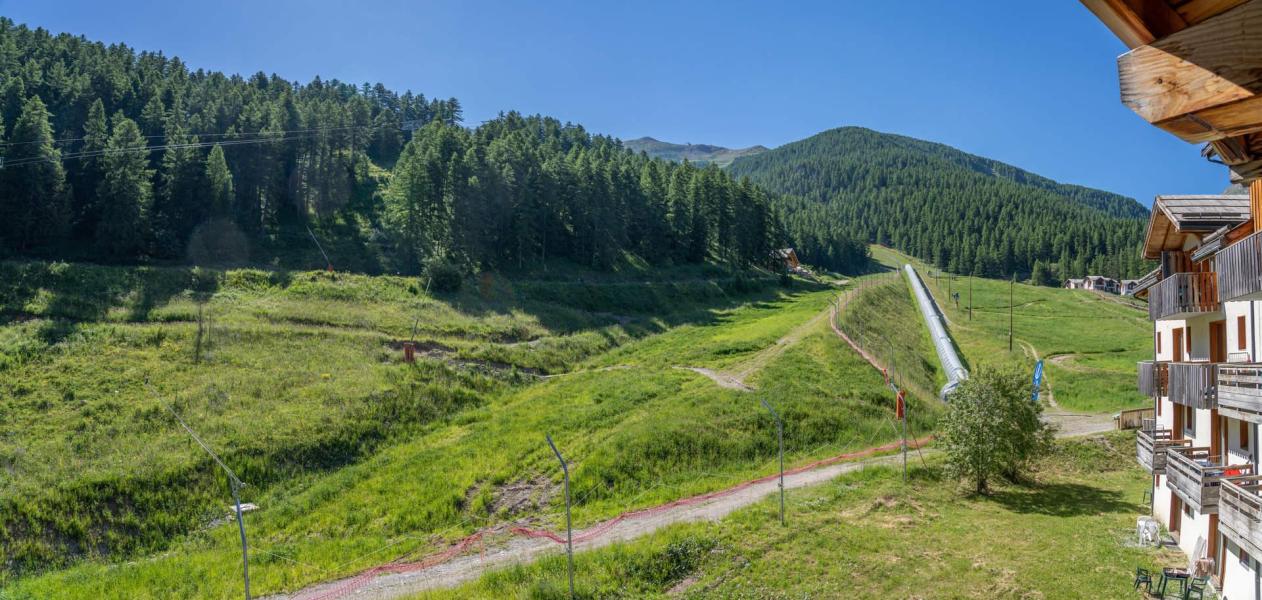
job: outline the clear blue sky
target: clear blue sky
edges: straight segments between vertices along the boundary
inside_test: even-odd
[[[677,142],[777,146],[836,126],[857,125],[942,142],[1061,180],[1123,193],[1148,204],[1157,193],[1219,193],[1227,184],[1225,169],[1200,159],[1198,149],[1152,127],[1119,104],[1115,57],[1126,49],[1078,1],[900,2],[760,2],[466,1],[456,2],[227,0],[211,2],[0,0],[0,13],[21,23],[182,57],[190,66],[249,74],[260,70],[303,82],[317,75],[354,82],[382,82],[391,88],[460,99],[470,124],[510,109],[550,115],[625,139],[646,135]]]

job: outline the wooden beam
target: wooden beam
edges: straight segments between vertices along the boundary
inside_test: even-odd
[[[1247,29],[1262,24],[1262,2],[1251,1],[1227,13],[1148,45],[1140,46],[1118,58],[1122,102],[1150,121],[1156,123],[1205,108],[1250,97],[1262,87],[1257,68],[1262,62],[1262,36]]]
[[[1262,0],[1248,0],[1225,12],[1148,45],[1139,46],[1118,58],[1122,102],[1148,121],[1190,142],[1205,142],[1262,130],[1262,35]]]
[[[1194,25],[1233,8],[1248,0],[1189,0],[1174,7],[1177,13],[1190,25]]]
[[[1239,183],[1245,185],[1251,185],[1262,179],[1262,159],[1258,159],[1249,162],[1228,166],[1229,172],[1229,180],[1233,183]]]

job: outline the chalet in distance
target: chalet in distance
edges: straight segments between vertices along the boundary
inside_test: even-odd
[[[1153,476],[1152,512],[1225,600],[1262,600],[1262,479],[1259,475],[1259,426],[1262,422],[1262,302],[1262,219],[1262,35],[1262,0],[1080,0],[1130,49],[1117,59],[1122,102],[1149,123],[1188,142],[1203,145],[1202,155],[1226,166],[1225,188],[1229,182],[1246,186],[1248,196],[1161,196],[1154,203],[1143,250],[1145,257],[1159,261],[1159,267],[1136,284],[1137,295],[1148,297],[1153,331],[1153,360],[1138,363],[1139,390],[1153,398],[1155,417],[1137,435],[1137,459]]]

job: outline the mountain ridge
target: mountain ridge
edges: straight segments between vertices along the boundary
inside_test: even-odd
[[[1137,277],[1148,268],[1138,251],[1149,210],[1133,198],[1082,186],[1062,183],[1002,162],[965,152],[945,144],[858,127],[839,127],[751,156],[737,158],[725,169],[736,178],[747,178],[781,197],[777,202],[790,232],[804,243],[803,259],[810,262],[817,249],[831,239],[848,238],[883,243],[955,272],[1003,277],[1032,274],[1037,262],[1049,266],[1054,278],[1079,277],[1089,271],[1115,276]]]
[[[687,160],[699,164],[713,163],[722,167],[741,157],[755,155],[769,150],[766,146],[756,145],[745,148],[731,148],[710,144],[695,144],[687,143],[681,144],[663,141],[649,136],[642,137],[623,141],[623,146],[635,152],[645,152],[650,156],[675,161]]]

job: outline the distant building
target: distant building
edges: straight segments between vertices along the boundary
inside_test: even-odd
[[[1106,293],[1119,294],[1121,291],[1121,284],[1118,280],[1106,277],[1088,275],[1087,277],[1079,279],[1070,279],[1066,280],[1063,287],[1067,289],[1080,289],[1096,291]]]
[[[782,267],[787,270],[792,271],[800,268],[800,262],[793,248],[783,248],[785,249],[774,250],[772,253],[774,259],[779,262]]]
[[[1124,296],[1133,296],[1139,284],[1140,280],[1130,279],[1125,279],[1120,281],[1120,293]]]

